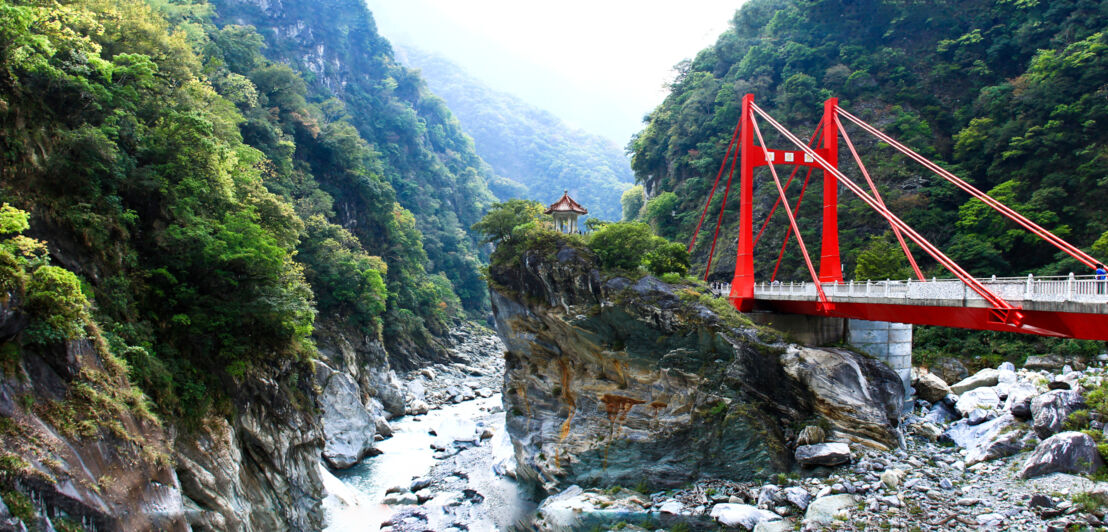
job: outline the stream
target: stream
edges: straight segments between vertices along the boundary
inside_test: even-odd
[[[392,420],[393,436],[377,443],[376,447],[382,454],[366,458],[351,468],[333,474],[320,466],[328,496],[323,502],[328,524],[327,531],[381,530],[381,523],[390,522],[392,531],[452,530],[484,531],[512,529],[517,523],[529,521],[536,505],[515,481],[494,471],[502,471],[514,461],[512,447],[504,427],[505,416],[499,393],[491,396],[447,405],[419,416],[405,416]],[[416,478],[428,483],[430,499],[419,505],[387,505],[383,503],[391,488],[399,487],[405,493]]]

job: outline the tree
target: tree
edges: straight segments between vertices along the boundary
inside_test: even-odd
[[[906,279],[912,274],[901,248],[890,240],[890,232],[884,234],[871,236],[868,243],[859,253],[853,276],[855,280],[880,279]]]
[[[490,243],[497,244],[504,241],[510,240],[513,229],[524,224],[535,222],[542,218],[544,210],[542,204],[532,200],[513,199],[508,201],[494,204],[480,221],[473,225],[471,229],[483,235],[481,243]]]
[[[620,222],[610,224],[602,228],[593,234],[589,241],[589,247],[597,253],[603,267],[610,268],[634,269],[638,267],[645,255],[657,247],[660,241],[664,240],[654,236],[649,226],[640,222]]]
[[[621,196],[622,214],[622,221],[633,221],[638,217],[645,202],[644,190],[642,185],[636,185],[626,190]]]
[[[689,254],[685,246],[679,243],[667,243],[659,246],[644,256],[642,263],[652,274],[659,276],[668,273],[674,273],[684,276],[690,268],[690,261]]]
[[[675,213],[678,208],[680,203],[676,194],[668,191],[662,193],[651,199],[646,204],[643,210],[642,218],[646,221],[651,224],[655,231],[664,236],[671,235],[676,230]]]

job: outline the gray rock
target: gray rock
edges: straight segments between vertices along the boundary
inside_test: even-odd
[[[969,446],[965,461],[966,465],[970,466],[978,463],[1016,454],[1022,450],[1023,446],[1021,439],[1025,432],[1019,429],[1019,424],[1013,415],[1007,414],[990,424],[987,430],[983,433]]]
[[[943,357],[935,360],[929,368],[930,371],[948,384],[952,384],[961,381],[969,376],[968,370],[965,367],[958,359],[951,357]]]
[[[387,420],[383,417],[380,416],[375,419],[375,427],[376,433],[381,435],[385,437],[390,437],[393,435],[393,431]]]
[[[323,391],[318,397],[321,413],[324,441],[323,457],[332,468],[342,469],[354,465],[374,447],[375,423],[369,412],[360,399],[358,385],[350,375],[342,372],[332,371],[320,360],[316,360],[317,380],[324,380],[321,384]]]
[[[812,498],[806,489],[798,486],[794,486],[784,489],[784,498],[802,511],[806,510]]]
[[[887,489],[896,490],[905,476],[905,471],[894,469],[889,469],[882,473],[880,477],[880,481]]]
[[[1054,390],[1034,398],[1031,403],[1032,426],[1037,435],[1044,439],[1061,431],[1066,420],[1072,412],[1084,407],[1085,403],[1079,392],[1068,390]]]
[[[951,389],[948,384],[939,377],[928,371],[920,369],[913,371],[915,378],[912,384],[916,391],[918,396],[923,399],[932,403],[936,403],[940,401],[947,395],[951,393]]]
[[[824,444],[798,446],[795,452],[795,458],[801,465],[808,466],[815,466],[819,465],[828,466],[834,466],[850,462],[851,457],[849,446],[844,443],[822,443]]]
[[[971,425],[977,425],[995,417],[995,415],[992,410],[987,411],[980,408],[975,408],[967,417],[967,422]]]
[[[1031,401],[1040,394],[1038,388],[1033,384],[1026,382],[1018,382],[1010,387],[1008,395],[1004,405],[1004,409],[1021,418],[1026,419],[1031,417]]]
[[[658,507],[658,511],[664,514],[679,515],[684,511],[684,506],[679,501],[673,500],[667,500]]]
[[[988,513],[977,516],[977,521],[979,525],[999,524],[1006,518],[1002,515],[997,513]]]
[[[833,523],[835,513],[841,510],[854,507],[858,499],[854,495],[846,494],[840,494],[821,497],[811,502],[806,511],[804,520],[806,524],[821,525],[827,525]]]
[[[1006,361],[999,365],[997,369],[1002,372],[1006,371],[1010,371],[1014,373],[1016,369],[1012,362]]]
[[[1041,442],[1025,462],[1018,476],[1024,479],[1044,475],[1050,473],[1061,472],[1077,474],[1093,474],[1104,465],[1092,438],[1083,433],[1070,431],[1056,434]]]
[[[981,370],[972,376],[966,378],[950,386],[952,393],[961,395],[968,391],[983,387],[991,387],[997,384],[999,375],[999,371],[991,368],[986,368]]]
[[[794,522],[790,520],[774,520],[772,521],[763,521],[758,523],[754,528],[754,532],[790,532],[796,529]]]
[[[948,491],[953,489],[953,485],[951,481],[947,478],[941,478],[939,482],[939,487],[943,489]]]
[[[976,387],[960,394],[958,401],[955,406],[955,410],[963,417],[967,417],[975,409],[992,409],[997,408],[1000,404],[1000,400],[995,388],[990,386],[986,387]],[[987,370],[995,372],[997,370]],[[969,378],[972,379],[977,376]]]
[[[772,512],[760,509],[750,505],[744,504],[737,504],[726,503],[713,506],[709,515],[723,525],[730,527],[736,527],[740,526],[748,530],[752,530],[760,523],[767,521],[777,520],[781,517]]]
[[[958,417],[954,410],[943,402],[939,402],[934,404],[929,412],[923,417],[924,421],[940,426],[944,425],[949,422],[957,419]]]
[[[383,504],[388,505],[415,505],[419,504],[418,498],[415,494],[408,492],[404,492],[402,493],[395,493],[387,495],[382,501]]]
[[[770,484],[762,486],[759,492],[757,500],[757,507],[765,509],[772,509],[781,498],[781,492],[778,486]]]
[[[1062,368],[1065,363],[1064,359],[1056,355],[1036,355],[1028,356],[1024,364],[1024,368],[1039,370],[1043,369],[1048,370],[1054,370]]]
[[[426,414],[430,410],[430,406],[424,401],[420,400],[416,400],[407,406],[407,413],[410,415],[419,415]]]
[[[421,477],[413,480],[408,490],[414,493],[429,487],[434,481],[429,477]]]
[[[818,426],[812,425],[807,425],[797,437],[797,445],[812,445],[822,443],[826,440],[826,434],[824,430]]]

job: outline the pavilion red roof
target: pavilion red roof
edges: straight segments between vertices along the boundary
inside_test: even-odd
[[[587,214],[588,210],[568,196],[568,191],[565,191],[562,197],[554,203],[550,205],[544,214],[551,214],[555,212],[574,212],[578,214]]]

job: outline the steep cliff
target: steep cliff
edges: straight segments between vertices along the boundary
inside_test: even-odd
[[[825,427],[831,439],[882,448],[898,446],[897,426],[902,400],[896,373],[875,359],[844,350],[814,350],[787,344],[773,331],[760,329],[694,284],[668,284],[648,275],[637,279],[600,272],[592,252],[568,240],[554,239],[490,269],[490,292],[497,329],[507,348],[504,393],[508,428],[515,448],[520,476],[550,491],[570,484],[672,487],[700,477],[750,479],[793,468],[792,449],[799,431],[808,424]]]

